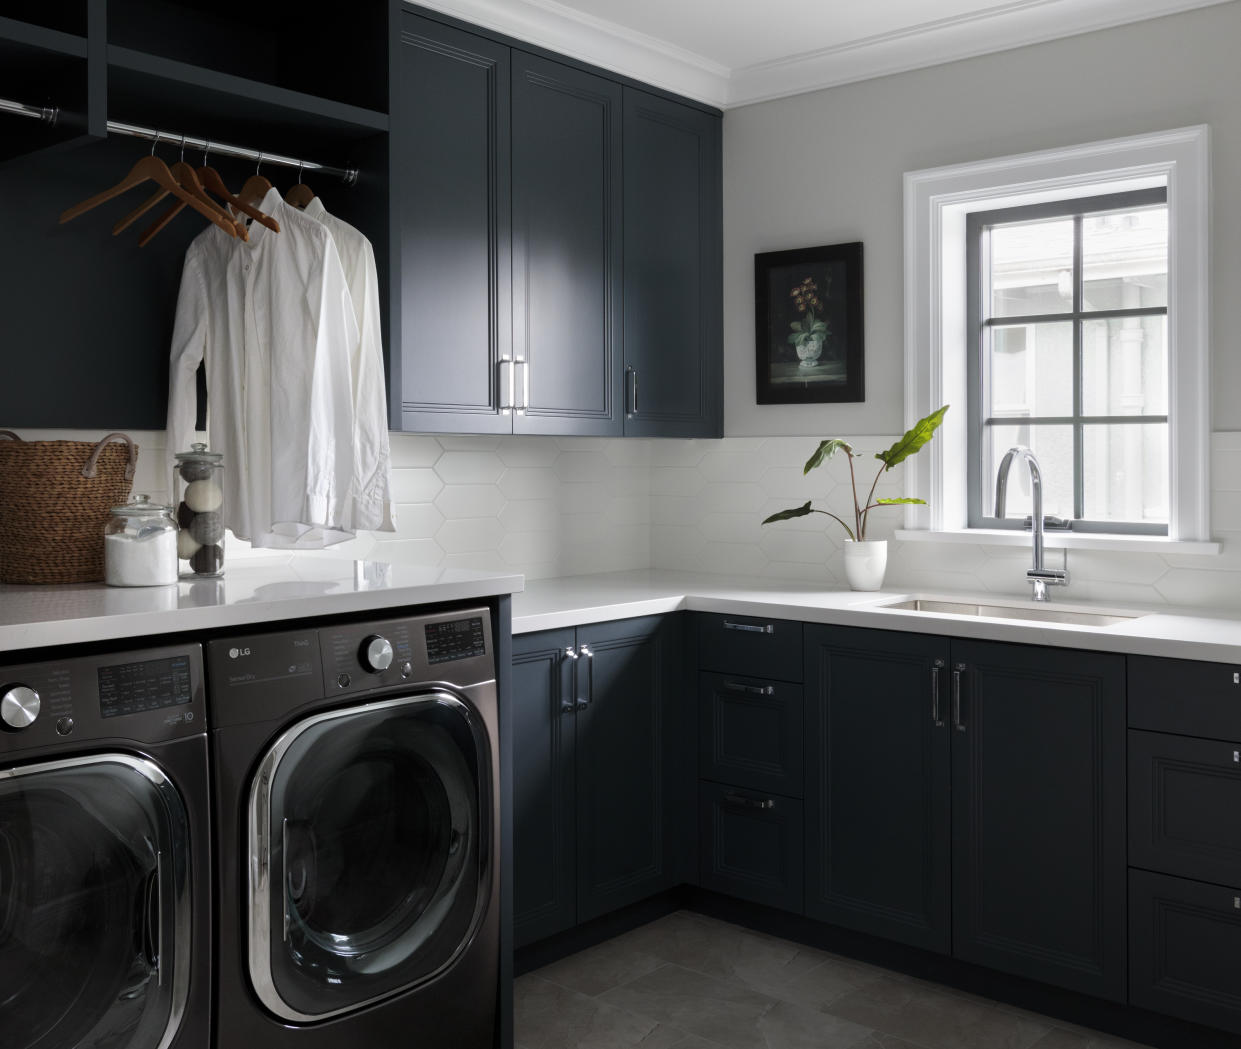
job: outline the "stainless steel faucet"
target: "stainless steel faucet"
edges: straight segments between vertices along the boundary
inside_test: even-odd
[[[1002,519],[1005,515],[1007,481],[1014,457],[1020,457],[1028,466],[1030,472],[1033,504],[1032,513],[1033,557],[1032,568],[1027,571],[1027,578],[1033,586],[1032,600],[1040,602],[1048,601],[1046,586],[1068,585],[1067,556],[1064,570],[1047,569],[1044,565],[1044,527],[1041,470],[1033,452],[1028,447],[1016,446],[1009,449],[1002,459],[997,475],[996,485],[995,516]]]

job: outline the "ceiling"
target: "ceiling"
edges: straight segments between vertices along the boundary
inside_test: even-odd
[[[1231,0],[417,0],[422,5],[724,108],[747,104],[1146,19]]]

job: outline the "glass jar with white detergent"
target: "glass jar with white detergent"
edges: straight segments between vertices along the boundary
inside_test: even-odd
[[[128,587],[171,585],[178,581],[177,550],[177,527],[170,507],[152,502],[147,494],[136,495],[126,504],[114,507],[104,529],[105,580],[109,585]]]

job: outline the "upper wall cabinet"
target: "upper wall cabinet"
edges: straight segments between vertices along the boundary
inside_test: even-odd
[[[626,88],[624,100],[624,304],[627,435],[682,437],[720,436],[722,432],[722,346],[721,147],[720,120],[708,114],[635,89]]]
[[[623,85],[614,78],[409,13],[402,24],[401,87],[394,115],[394,207],[398,208],[400,340],[392,362],[395,424],[412,431],[594,435],[707,436],[720,434],[720,164],[718,115]]]

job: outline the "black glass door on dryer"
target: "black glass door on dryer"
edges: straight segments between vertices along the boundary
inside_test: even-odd
[[[490,815],[479,801],[490,797],[489,744],[481,722],[466,703],[447,692],[431,692],[311,716],[283,733],[260,762],[249,794],[250,871],[249,900],[251,981],[262,1003],[279,1018],[297,1023],[326,1019],[417,985],[444,970],[471,939],[486,901]]]
[[[156,1049],[166,1044],[185,1008],[189,976],[189,887],[186,809],[177,791],[155,763],[120,753],[78,757],[0,770],[0,1045],[14,1049]]]

